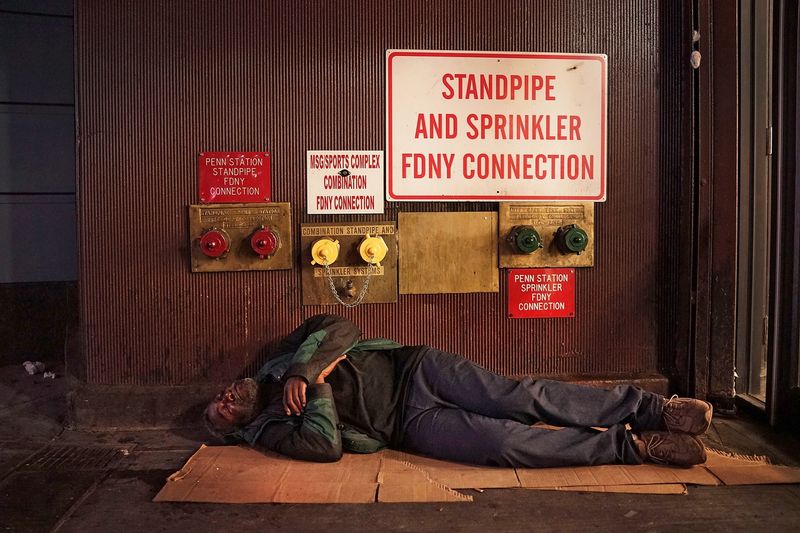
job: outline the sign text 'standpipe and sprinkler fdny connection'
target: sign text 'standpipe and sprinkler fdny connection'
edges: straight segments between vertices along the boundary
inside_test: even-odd
[[[387,197],[391,200],[586,200],[603,201],[605,196],[606,130],[606,80],[607,58],[603,55],[391,50],[387,53]]]

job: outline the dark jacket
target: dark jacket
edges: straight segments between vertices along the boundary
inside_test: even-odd
[[[307,320],[282,341],[255,378],[260,384],[265,407],[254,420],[238,432],[238,436],[254,447],[274,451],[298,459],[325,462],[339,460],[343,450],[364,453],[399,443],[402,438],[400,428],[407,385],[424,352],[424,347],[405,347],[395,342],[384,339],[361,340],[358,328],[348,320],[334,315],[317,315]],[[289,377],[300,377],[309,384],[306,393],[306,407],[300,416],[286,415],[283,406],[283,386]],[[347,359],[341,361],[323,384],[314,384],[320,373],[341,354],[347,354]]]

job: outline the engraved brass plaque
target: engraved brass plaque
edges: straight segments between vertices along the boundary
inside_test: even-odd
[[[249,203],[245,204],[209,204],[189,206],[189,223],[192,272],[210,272],[291,269],[293,258],[293,242],[291,216],[291,208],[289,203],[266,203],[258,204]],[[228,251],[218,257],[210,257],[201,246],[202,238],[209,232],[215,232],[223,236],[213,243],[215,247],[224,246],[223,242],[228,241]],[[268,253],[259,256],[257,240],[252,237],[261,227],[269,231],[269,243],[262,242]]]
[[[530,267],[590,267],[594,265],[594,202],[532,203],[504,202],[499,204],[499,263],[501,268]],[[562,252],[557,245],[555,238],[556,231],[561,227],[572,224],[579,226],[588,235],[588,246],[579,254]],[[515,226],[531,226],[538,232],[543,247],[529,254],[518,253],[508,239]]]
[[[400,261],[400,294],[423,294],[489,292],[499,292],[499,277],[497,253],[497,212],[405,212],[399,214],[399,222],[402,233],[403,251]]]
[[[369,279],[368,287],[360,303],[396,303],[398,298],[397,269],[398,254],[397,237],[397,228],[395,222],[376,222],[374,223],[329,223],[301,224],[300,231],[301,252],[300,256],[302,281],[302,301],[304,305],[341,305],[334,295],[330,285],[331,280],[337,295],[344,303],[351,304],[357,300]],[[359,247],[366,235],[382,237],[388,248],[385,258],[377,265],[370,265],[360,256]],[[311,246],[319,239],[330,239],[338,242],[339,250],[338,257],[335,262],[327,266],[320,264],[312,264]]]

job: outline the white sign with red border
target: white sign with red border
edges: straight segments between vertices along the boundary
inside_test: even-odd
[[[387,199],[397,201],[499,201],[564,200],[605,201],[606,195],[607,55],[601,54],[387,50]]]
[[[374,151],[337,150],[339,151],[307,151],[307,214],[347,214],[384,213],[384,190],[383,151]]]

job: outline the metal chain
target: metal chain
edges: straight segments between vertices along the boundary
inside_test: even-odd
[[[323,265],[326,279],[327,279],[333,297],[342,305],[349,308],[359,305],[367,294],[368,289],[373,272],[373,268],[377,269],[378,267],[373,267],[371,262],[367,265],[367,276],[363,286],[356,299],[351,302],[346,302],[341,299],[335,286],[327,261],[323,261]],[[373,257],[370,258],[372,261]]]

